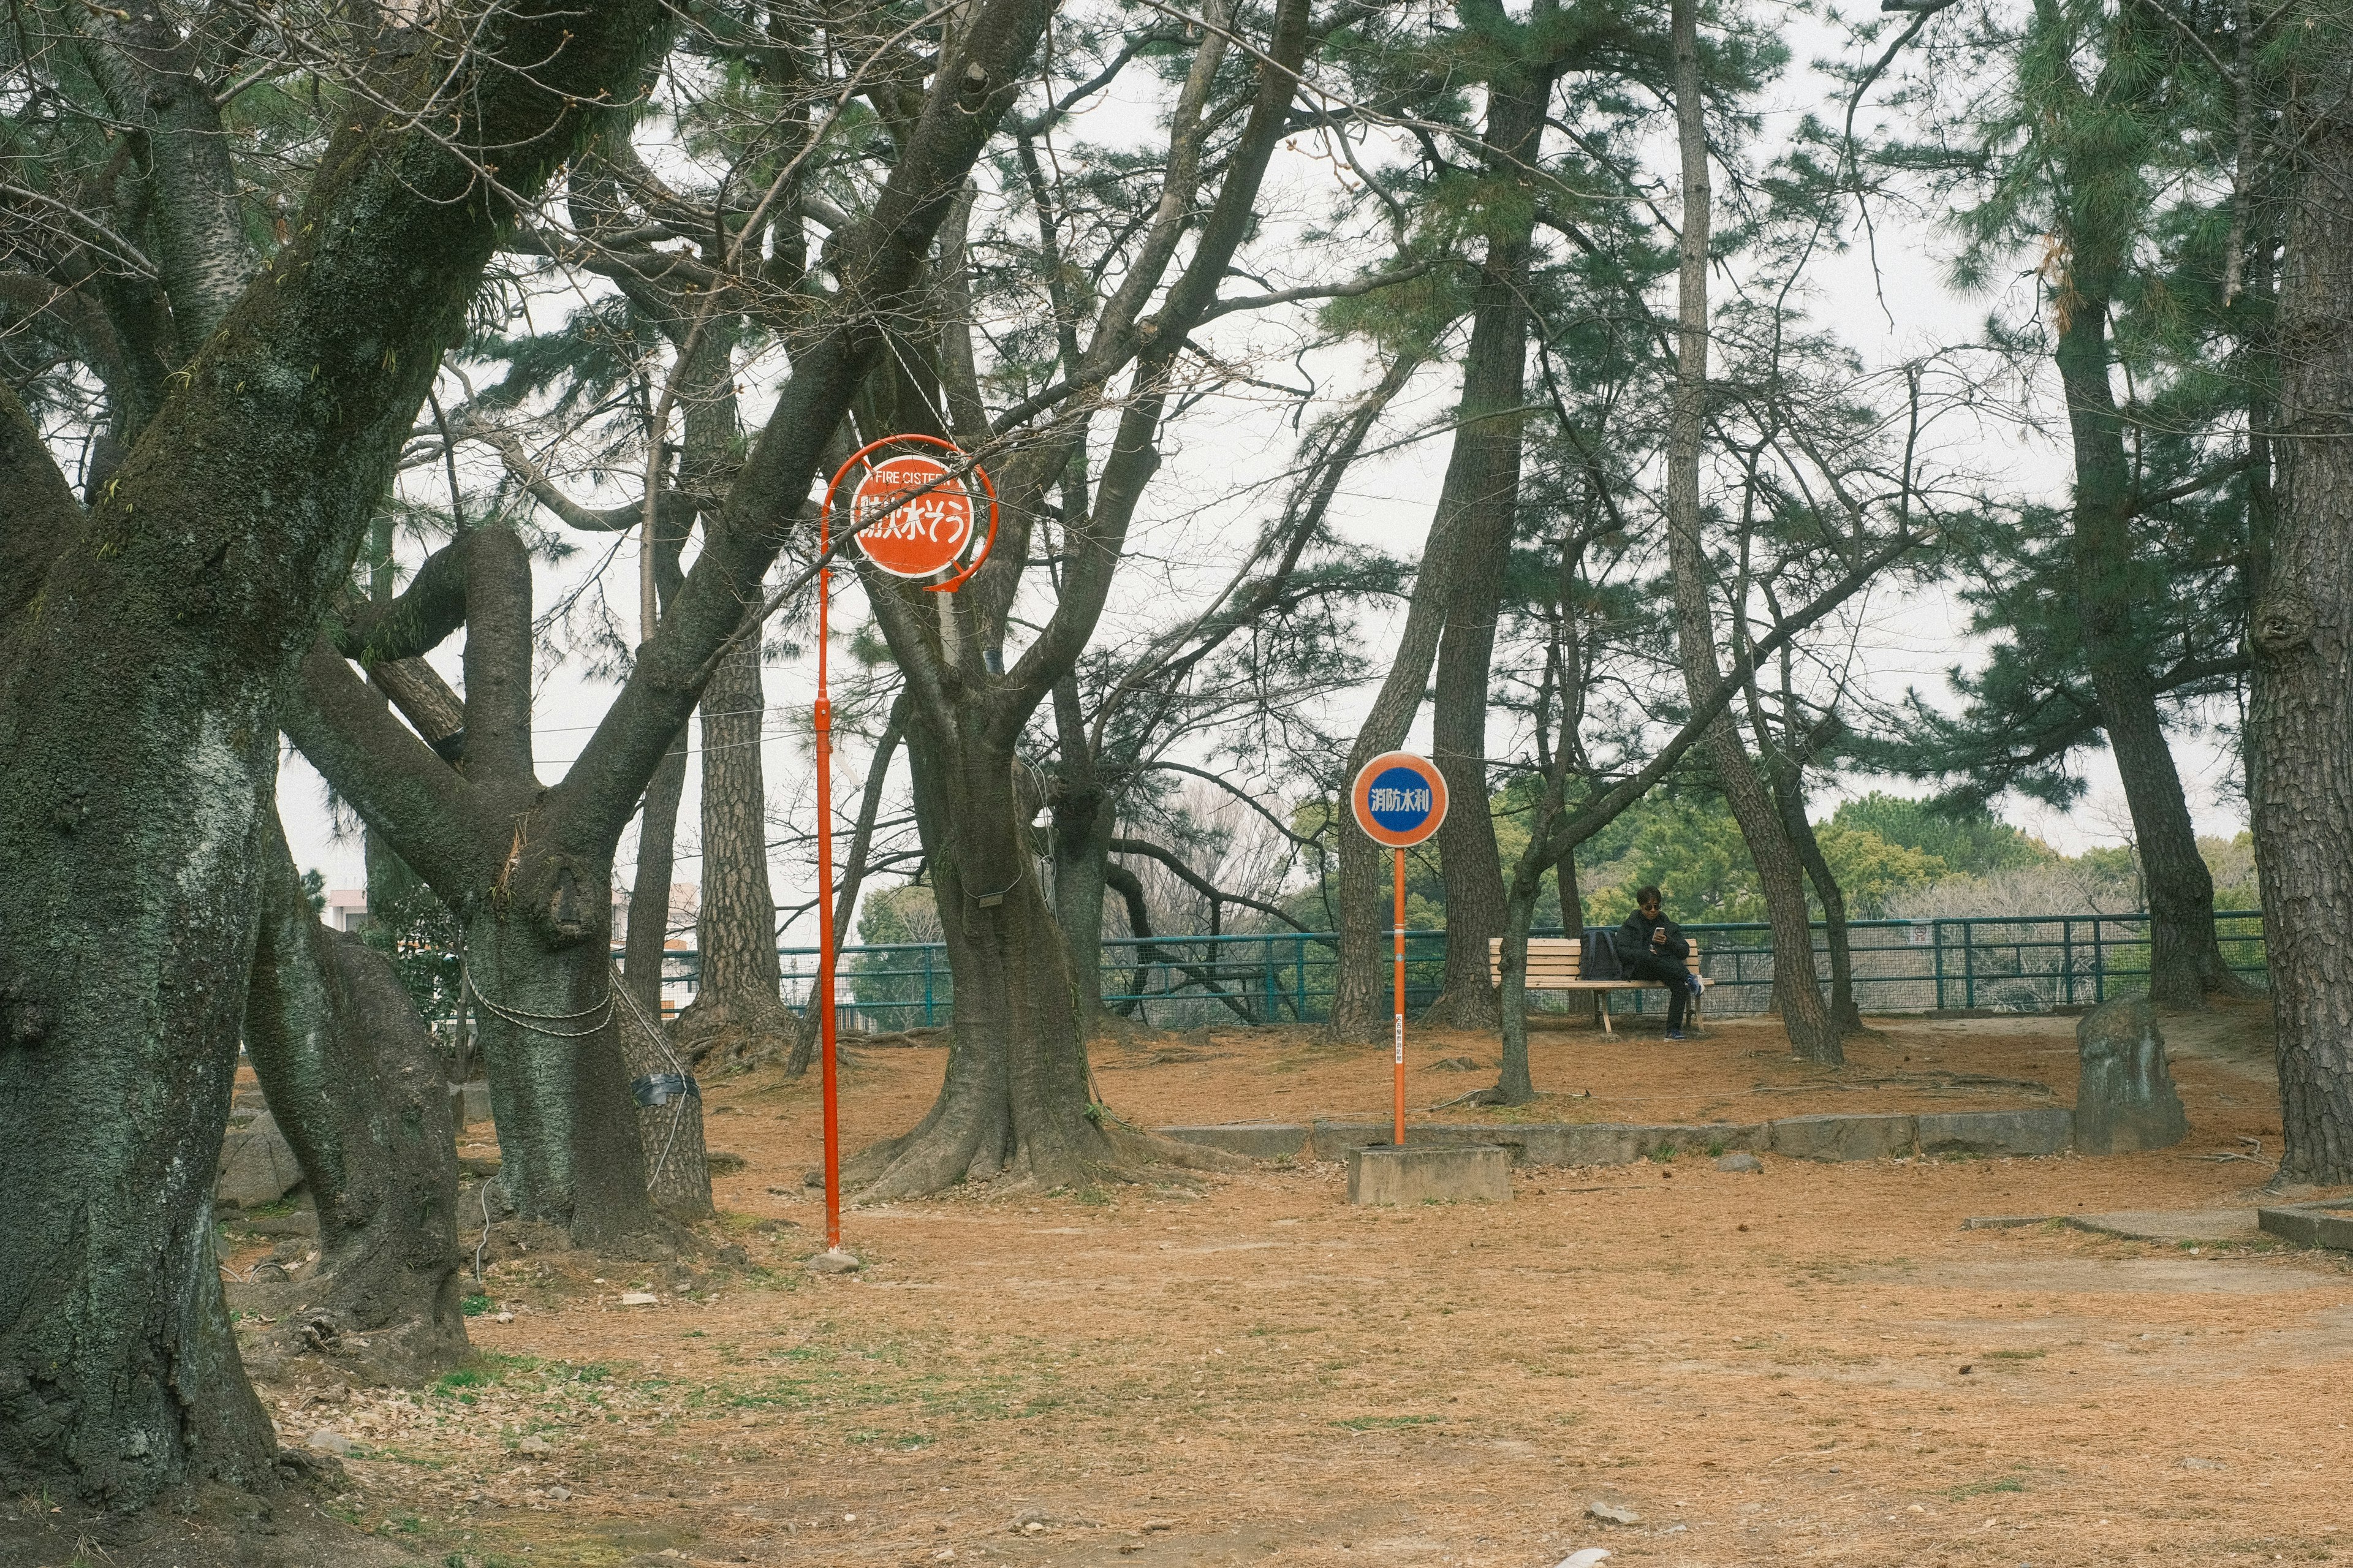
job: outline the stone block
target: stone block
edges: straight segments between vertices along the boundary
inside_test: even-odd
[[[1780,1119],[1769,1123],[1769,1152],[1788,1157],[1829,1161],[1862,1161],[1908,1155],[1915,1149],[1917,1118],[1908,1114],[1859,1115],[1817,1114]]]
[[[462,1131],[470,1124],[489,1124],[492,1120],[491,1109],[489,1086],[487,1082],[477,1081],[461,1084],[452,1083],[448,1085],[453,1131]]]
[[[2181,1142],[2189,1131],[2186,1113],[2169,1074],[2164,1045],[2152,1006],[2142,997],[2108,1002],[2086,1014],[2078,1026],[2079,1082],[2073,1119],[2073,1144],[2082,1154],[2112,1154],[2168,1148]]]
[[[1349,1202],[1362,1205],[1411,1205],[1430,1202],[1478,1202],[1510,1201],[1509,1153],[1498,1145],[1407,1145],[1367,1146],[1349,1151],[1346,1161]]]
[[[250,1208],[273,1203],[292,1190],[303,1179],[296,1157],[270,1114],[264,1110],[241,1125],[231,1125],[224,1140],[215,1193],[216,1202]]]
[[[1275,1122],[1240,1122],[1236,1123],[1162,1127],[1156,1130],[1161,1136],[1218,1149],[1253,1159],[1269,1160],[1285,1156],[1303,1157],[1308,1153],[1311,1131],[1305,1124]]]
[[[2004,1110],[1924,1113],[1916,1117],[1918,1147],[1924,1154],[1972,1154],[1992,1156],[2040,1156],[2059,1153],[2069,1148],[2073,1135],[2073,1115],[2067,1108],[2052,1106]]]
[[[2300,1205],[2268,1207],[2258,1210],[2257,1222],[2261,1231],[2300,1245],[2353,1251],[2353,1209],[2339,1201],[2338,1205]]]

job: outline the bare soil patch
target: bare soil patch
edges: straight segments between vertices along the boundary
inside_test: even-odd
[[[512,1258],[490,1273],[477,1363],[419,1393],[269,1393],[289,1442],[327,1426],[353,1439],[351,1519],[433,1563],[1115,1564],[1454,1564],[1547,1568],[1580,1547],[1608,1547],[1616,1564],[2163,1564],[2346,1559],[2353,1414],[2337,1395],[2353,1372],[2353,1260],[2272,1243],[2154,1246],[2047,1225],[1963,1231],[1968,1216],[2246,1206],[2278,1148],[2256,1008],[2169,1030],[2193,1133],[2181,1150],[2120,1158],[1805,1163],[1767,1156],[1763,1175],[1718,1173],[1706,1159],[1517,1173],[1510,1205],[1351,1210],[1338,1166],[1264,1167],[1197,1184],[1044,1194],[975,1190],[849,1215],[863,1277],[817,1279],[798,1265],[821,1245],[816,1084],[751,1072],[709,1086],[710,1144],[745,1162],[720,1181],[712,1256],[678,1270],[563,1256]],[[1537,1041],[1538,1119],[1663,1121],[2055,1102],[2073,1098],[2072,1018],[1884,1022],[1836,1075],[1789,1061],[1774,1027],[1744,1020],[1689,1044],[1565,1032]],[[1305,1035],[1218,1033],[1100,1046],[1096,1076],[1109,1106],[1137,1124],[1382,1114],[1387,1052],[1330,1049]],[[910,1125],[937,1086],[943,1050],[860,1051],[843,1073],[847,1147]],[[1415,1035],[1415,1059],[1496,1058],[1492,1037]],[[1484,1081],[1475,1073],[1419,1069],[1409,1089],[1423,1107]],[[1631,1525],[1591,1517],[1596,1501],[1631,1510]]]

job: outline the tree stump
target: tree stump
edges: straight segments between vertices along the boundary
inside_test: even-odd
[[[2189,1130],[2184,1108],[2170,1077],[2164,1045],[2151,1005],[2143,998],[2107,1002],[2086,1015],[2078,1025],[2079,1084],[2073,1119],[2075,1149],[2086,1154],[2107,1154],[2168,1148],[2185,1139]]]

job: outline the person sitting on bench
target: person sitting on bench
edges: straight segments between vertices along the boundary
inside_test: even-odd
[[[1676,923],[1662,915],[1662,896],[1657,886],[1644,886],[1636,892],[1637,908],[1619,928],[1616,942],[1622,969],[1626,978],[1664,984],[1670,994],[1666,1039],[1678,1041],[1686,1038],[1683,1029],[1687,1006],[1702,991],[1701,980],[1686,965],[1692,948]]]

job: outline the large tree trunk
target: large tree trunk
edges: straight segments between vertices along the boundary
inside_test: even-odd
[[[767,852],[762,626],[754,621],[719,661],[702,697],[701,895],[697,925],[701,973],[694,1000],[677,1019],[675,1035],[692,1060],[762,1058],[783,1051],[793,1032],[793,1019],[782,1001],[776,910]],[[712,498],[704,527],[714,525],[723,476],[733,468],[739,433],[729,337],[713,325],[698,345],[681,382],[687,412],[681,479],[690,493]]]
[[[1697,52],[1696,0],[1674,0],[1672,14],[1676,107],[1683,192],[1679,296],[1678,361],[1667,460],[1667,509],[1680,656],[1688,693],[1695,705],[1716,689],[1721,680],[1709,587],[1712,581],[1703,545],[1699,468],[1705,416],[1709,320],[1707,285],[1712,195]],[[1767,906],[1776,955],[1775,989],[1793,1051],[1803,1058],[1831,1065],[1843,1061],[1838,1033],[1823,1004],[1814,967],[1810,922],[1798,856],[1735,726],[1727,716],[1706,731],[1705,752],[1756,863]]]
[[[612,847],[625,816],[581,831],[547,807],[549,794],[536,778],[532,741],[533,596],[528,554],[512,529],[483,525],[461,537],[451,558],[463,575],[465,741],[461,777],[419,748],[339,655],[314,646],[283,713],[287,731],[370,824],[388,834],[405,858],[466,923],[464,989],[476,1017],[502,1154],[501,1184],[521,1218],[561,1227],[581,1243],[617,1247],[655,1230],[616,1022],[619,984],[609,960]]]
[[[295,1152],[317,1212],[320,1257],[314,1275],[272,1291],[289,1349],[315,1348],[377,1380],[413,1382],[438,1373],[470,1350],[459,1305],[455,1215],[457,1173],[448,1095],[429,1032],[385,956],[351,935],[329,930],[311,910],[274,810],[264,821],[265,900],[244,1016],[246,1047],[273,1115]],[[300,1299],[300,1322],[286,1316]]]
[[[698,1064],[718,1056],[740,1061],[772,1053],[791,1037],[792,1021],[782,1002],[775,906],[768,872],[765,781],[760,753],[765,719],[757,628],[720,659],[702,699],[702,889],[697,928],[701,973],[694,999],[677,1019],[677,1036]]]
[[[932,878],[956,990],[946,1079],[930,1111],[911,1132],[865,1150],[851,1162],[847,1180],[873,1200],[933,1192],[964,1180],[1014,1175],[1043,1187],[1085,1187],[1118,1163],[1113,1141],[1091,1116],[1085,1047],[1064,945],[1039,887],[1025,826],[1018,820],[1011,752],[976,724],[944,734],[919,707],[910,717],[908,745],[917,810],[932,856]]]
[[[2353,450],[2345,411],[2353,407],[2353,126],[2340,88],[2353,64],[2353,41],[2328,20],[2327,30],[2306,45],[2288,128],[2304,163],[2294,184],[2278,318],[2280,481],[2269,573],[2252,627],[2256,656],[2251,713],[2253,823],[2259,858],[2285,1143],[2279,1177],[2329,1185],[2353,1183]]]
[[[482,199],[478,167],[448,147],[497,146],[501,185],[527,202],[607,104],[634,100],[638,62],[663,26],[653,7],[622,4],[550,16],[524,5],[492,19],[462,80],[433,49],[382,74],[389,108],[342,116],[292,237],[180,376],[84,525],[57,479],[0,493],[0,560],[34,566],[39,614],[0,625],[0,1184],[12,1208],[0,1235],[0,1488],[41,1488],[129,1510],[168,1487],[206,1477],[252,1486],[267,1479],[276,1439],[240,1369],[223,1309],[210,1233],[210,1193],[226,1120],[260,894],[259,822],[276,773],[279,689],[354,552],[444,348],[462,336],[465,310],[508,206]],[[421,79],[448,89],[450,110],[428,132],[402,109]],[[531,73],[481,70],[480,59],[539,61]],[[11,398],[0,427],[22,422]]]
[[[1157,330],[1135,358],[1134,393],[1122,411],[1090,515],[1065,520],[1064,562],[1052,616],[1008,670],[1000,658],[1005,624],[1029,557],[1028,528],[1041,496],[1073,456],[1071,444],[1039,446],[1010,465],[1004,484],[1014,522],[987,566],[961,594],[934,595],[866,574],[869,600],[913,694],[907,737],[918,819],[928,850],[955,985],[955,1024],[945,1084],[915,1130],[862,1152],[852,1166],[871,1198],[932,1191],[962,1179],[1010,1173],[1043,1186],[1082,1184],[1113,1169],[1131,1170],[1146,1160],[1197,1161],[1183,1146],[1105,1129],[1090,1095],[1084,1043],[1065,951],[1037,879],[1026,813],[1016,805],[1015,750],[1029,719],[1080,657],[1105,605],[1135,510],[1160,461],[1159,434],[1181,342],[1202,321],[1256,213],[1261,182],[1290,113],[1309,37],[1307,0],[1280,0],[1248,118],[1209,213],[1197,225],[1194,255],[1155,311]],[[1198,169],[1199,117],[1225,39],[1213,30],[1197,58],[1179,110],[1155,245],[1122,282],[1115,310],[1132,322],[1168,263]]]
[[[1446,778],[1451,807],[1435,839],[1440,854],[1448,937],[1442,994],[1428,1013],[1430,1023],[1466,1028],[1494,1028],[1500,1020],[1488,961],[1489,940],[1503,933],[1505,897],[1485,761],[1489,674],[1517,515],[1524,419],[1513,413],[1524,401],[1529,266],[1535,206],[1532,190],[1551,77],[1508,68],[1490,82],[1485,140],[1494,150],[1495,177],[1516,176],[1521,198],[1496,205],[1474,299],[1473,326],[1465,358],[1454,453],[1465,470],[1445,585],[1444,623],[1437,651],[1432,696],[1432,758]],[[1538,16],[1554,10],[1553,0],[1537,0]]]
[[[469,923],[467,984],[480,1012],[480,1028],[501,1154],[501,1184],[520,1217],[565,1228],[585,1246],[627,1244],[651,1230],[644,1167],[617,1029],[615,986],[596,901],[609,899],[608,883],[554,856],[530,895],[492,901]]]
[[[2073,294],[2056,354],[2068,405],[2075,468],[2073,528],[2079,617],[2088,668],[2134,826],[2151,923],[2150,999],[2162,1005],[2198,1009],[2208,993],[2240,994],[2244,990],[2221,956],[2215,931],[2212,878],[2200,853],[2175,760],[2164,733],[2147,658],[2133,627],[2152,579],[2136,565],[2131,531],[2133,480],[2111,383],[2107,320],[2116,280],[2115,260],[2091,243],[2078,243],[2067,279]]]

